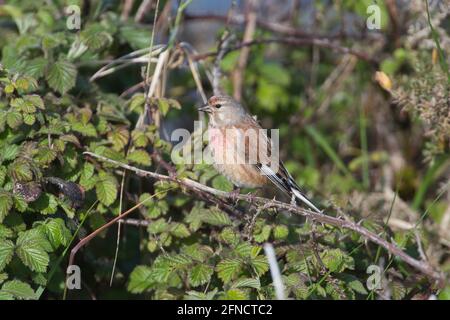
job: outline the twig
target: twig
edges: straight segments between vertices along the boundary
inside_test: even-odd
[[[433,279],[441,286],[444,284],[444,275],[440,272],[435,270],[428,262],[416,260],[394,244],[384,239],[355,222],[304,209],[296,206],[278,201],[265,198],[242,194],[237,195],[216,189],[187,178],[175,178],[153,172],[140,169],[102,156],[91,152],[84,152],[84,154],[107,162],[134,172],[140,176],[147,176],[158,180],[175,182],[186,188],[201,194],[209,194],[220,198],[224,201],[236,198],[248,202],[251,206],[259,205],[286,211],[322,223],[353,231],[384,248],[393,255],[399,258],[412,267]]]
[[[212,83],[214,95],[222,95],[223,91],[220,85],[220,81],[222,74],[220,63],[225,55],[229,52],[227,49],[228,45],[232,38],[229,32],[225,31],[222,36],[221,40],[219,43],[216,57],[214,63],[212,73]],[[193,60],[196,61],[195,57]]]
[[[143,1],[139,7],[135,16],[135,22],[141,22],[146,12],[148,12],[151,8],[152,2],[154,1],[150,0],[143,0]]]
[[[245,70],[251,47],[247,46],[242,48],[238,60],[237,66],[233,73],[233,91],[234,91],[233,95],[236,100],[240,101],[242,97],[243,77],[244,79]],[[246,21],[247,21],[245,29],[243,38],[243,42],[249,42],[253,40],[256,27],[257,14],[256,11],[256,4],[255,0],[248,0],[248,13]]]
[[[357,34],[345,33],[341,31],[339,33],[331,34],[327,34],[309,33],[292,27],[287,25],[283,25],[279,23],[266,21],[259,18],[257,20],[257,26],[270,32],[288,36],[322,39],[339,39],[343,38],[362,39],[366,39],[370,36],[371,40],[383,36],[379,33],[376,34],[372,33],[367,34],[362,32]],[[230,19],[229,17],[220,15],[208,14],[198,15],[186,14],[184,19],[191,20],[200,20],[205,21],[210,20],[221,21],[235,25],[241,25],[247,22],[243,15],[236,14]]]
[[[272,245],[268,243],[264,243],[264,249],[269,265],[272,279],[275,290],[275,294],[278,300],[285,300],[285,292],[284,287],[276,257],[274,249]]]
[[[375,65],[378,64],[378,59],[367,54],[363,52],[355,50],[351,48],[345,47],[338,44],[330,41],[326,39],[306,38],[287,37],[285,38],[267,38],[257,39],[247,42],[243,42],[235,46],[229,48],[224,52],[218,51],[214,51],[201,54],[197,55],[192,58],[195,60],[202,60],[212,56],[219,56],[220,53],[222,57],[227,53],[237,50],[241,49],[243,47],[263,44],[272,43],[283,43],[289,45],[297,46],[314,45],[318,47],[327,48],[332,49],[340,53],[345,54],[350,54],[362,60],[366,61]]]
[[[123,21],[127,20],[132,9],[134,2],[134,0],[125,0],[124,3],[121,15],[121,20]]]

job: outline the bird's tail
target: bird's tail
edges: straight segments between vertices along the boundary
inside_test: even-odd
[[[291,195],[298,199],[308,206],[310,208],[319,213],[323,212],[317,208],[306,196],[301,190],[292,178],[291,177],[288,181],[290,191]]]

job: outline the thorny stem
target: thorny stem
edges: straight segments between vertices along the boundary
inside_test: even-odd
[[[105,157],[91,152],[84,152],[84,154],[115,165],[134,172],[140,176],[147,176],[158,180],[174,182],[179,184],[190,190],[205,193],[219,197],[225,200],[229,200],[233,197],[247,202],[256,207],[261,206],[268,208],[273,208],[287,211],[293,214],[300,215],[312,220],[345,229],[351,230],[386,249],[390,253],[399,258],[412,267],[436,281],[439,286],[443,286],[444,282],[444,275],[440,272],[434,269],[428,262],[415,259],[403,251],[394,244],[384,239],[358,224],[352,221],[337,217],[330,216],[323,213],[318,213],[289,204],[278,201],[265,198],[242,194],[236,196],[224,191],[218,190],[187,178],[176,178],[137,168]],[[119,216],[106,225],[109,225],[124,216]]]

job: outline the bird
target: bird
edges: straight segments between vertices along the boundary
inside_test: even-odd
[[[322,213],[304,193],[287,170],[281,160],[273,156],[272,149],[274,142],[254,117],[247,112],[243,105],[236,101],[233,97],[226,95],[215,95],[209,98],[206,104],[197,109],[208,114],[208,145],[212,158],[212,163],[216,170],[223,175],[238,188],[259,188],[271,183],[290,197],[292,202],[296,204],[296,198],[318,213]]]

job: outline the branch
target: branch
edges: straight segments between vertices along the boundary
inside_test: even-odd
[[[380,37],[381,33],[366,33],[365,31],[358,33],[347,33],[340,31],[339,33],[331,34],[327,34],[309,33],[293,27],[274,22],[265,21],[259,18],[256,20],[257,26],[270,32],[287,36],[303,37],[307,38],[326,39],[338,39],[342,38],[357,39],[364,39],[373,40]],[[208,20],[221,21],[225,23],[229,23],[235,25],[242,25],[248,21],[243,15],[234,15],[230,20],[228,17],[220,15],[208,14],[198,15],[186,14],[184,18],[187,20],[200,20],[204,21]]]
[[[221,54],[222,59],[225,54],[236,50],[240,50],[241,48],[256,45],[271,43],[281,43],[294,46],[314,45],[318,47],[327,48],[331,49],[343,54],[349,54],[366,61],[375,65],[379,63],[378,59],[367,54],[367,53],[352,49],[352,48],[345,47],[326,39],[308,38],[284,37],[286,38],[266,38],[258,39],[241,43],[233,47],[228,48],[226,52],[216,51],[207,52],[205,53],[196,55],[191,58],[194,60],[202,60],[209,57],[214,56]]]
[[[222,76],[222,72],[221,70],[220,63],[225,55],[230,51],[227,48],[232,37],[229,32],[225,31],[222,36],[221,40],[219,43],[217,52],[213,67],[212,74],[212,83],[214,95],[221,95],[223,91],[220,85],[220,80]],[[193,60],[197,61],[194,55]]]
[[[403,251],[398,247],[358,224],[352,221],[315,212],[275,200],[259,197],[253,195],[235,194],[215,189],[188,178],[178,178],[140,169],[102,156],[91,152],[84,152],[84,154],[134,172],[140,176],[149,177],[153,178],[157,180],[174,182],[192,191],[206,193],[220,198],[224,200],[242,200],[248,202],[251,206],[260,205],[269,208],[273,208],[287,211],[294,214],[305,217],[314,221],[353,231],[384,248],[393,255],[399,258],[412,267],[422,273],[435,280],[440,287],[444,284],[444,276],[441,272],[437,271],[426,261],[420,261],[412,257]]]
[[[248,59],[250,52],[250,46],[246,46],[241,49],[238,61],[238,64],[233,73],[233,88],[234,92],[233,97],[239,102],[241,101],[242,95],[243,80]],[[254,0],[249,0],[248,5],[248,16],[243,38],[243,42],[249,42],[253,40],[256,27],[256,21],[257,17],[256,8],[256,4]]]

